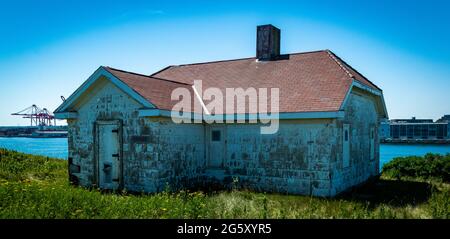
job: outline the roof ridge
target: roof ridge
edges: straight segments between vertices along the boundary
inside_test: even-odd
[[[368,82],[377,89],[380,90],[382,90],[379,87],[362,74],[345,61],[335,54],[332,51],[328,50],[333,56],[345,65],[345,69],[349,68],[355,72],[365,80]],[[350,74],[350,75],[354,76],[351,74]],[[357,79],[356,79],[356,80],[360,81]]]
[[[330,50],[327,49],[326,51],[331,59],[332,59],[337,63],[339,67],[345,71],[350,78],[354,78],[354,77],[344,65],[338,60],[336,55]]]
[[[186,85],[190,86],[191,85],[186,83],[170,80],[166,79],[147,75],[142,74],[128,71],[123,70],[107,66],[103,67],[105,68],[121,72],[131,74],[140,76],[145,77],[151,79],[153,79],[163,81],[175,83]]]
[[[151,76],[147,76],[150,78],[162,81],[170,82],[184,85],[190,86],[192,85],[187,83],[171,80],[167,79],[158,77]]]
[[[243,60],[256,59],[256,57],[248,57],[244,58],[240,58],[225,60],[210,61],[206,62],[191,63],[185,64],[176,65],[172,65],[172,67],[178,67],[187,66],[196,65],[209,64],[220,63],[227,62],[238,61]],[[168,68],[170,67],[165,67]],[[164,68],[163,70],[165,70]]]
[[[150,77],[150,76],[139,73],[127,71],[125,70],[114,68],[109,66],[105,66],[103,67],[111,70],[119,71],[119,72],[131,74],[145,77]]]
[[[170,65],[168,66],[167,66],[158,71],[155,72],[149,75],[149,76],[153,77],[153,76],[162,72],[174,66],[175,65]]]
[[[317,50],[311,51],[299,52],[289,53],[286,55],[294,55],[307,54],[316,53],[325,52],[329,50],[327,49],[323,49],[321,50]]]
[[[184,64],[176,65],[171,65],[164,68],[150,75],[153,76],[162,72],[172,67],[176,67],[189,66],[195,65],[210,64],[227,62],[238,61],[243,60],[256,59],[256,57],[242,57],[244,58],[240,58],[225,60],[221,60],[213,61],[201,62]],[[322,52],[328,51],[326,50],[316,50],[314,51],[298,52],[283,54],[280,55],[291,55],[308,54]]]

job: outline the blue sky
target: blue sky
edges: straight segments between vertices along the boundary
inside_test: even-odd
[[[383,89],[388,110],[391,118],[408,118],[412,116],[437,119],[444,114],[450,114],[450,1],[390,1],[386,0],[372,1],[219,1],[101,1],[22,1],[3,1],[0,10],[0,125],[25,125],[29,122],[9,115],[33,104],[53,110],[61,103],[60,95],[67,97],[101,65],[105,65],[146,74],[150,74],[168,65],[248,57],[255,56],[256,25],[271,23],[281,29],[281,53],[289,53],[325,49],[330,49]]]

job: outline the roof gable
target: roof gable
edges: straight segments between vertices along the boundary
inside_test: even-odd
[[[160,79],[153,77],[107,67],[106,69],[119,79],[128,85],[148,101],[152,103],[155,108],[168,110],[172,109],[175,102],[171,100],[171,94],[175,89],[180,88],[185,88],[190,92],[192,97],[194,94],[191,85],[179,82],[164,79]]]
[[[124,82],[120,79],[114,75],[105,67],[99,67],[76,91],[55,110],[54,113],[60,113],[67,112],[71,111],[70,107],[72,107],[80,98],[88,90],[99,80],[103,77],[107,79],[117,87],[129,95],[139,103],[145,107],[154,108],[155,106],[137,92],[134,89],[128,82]]]

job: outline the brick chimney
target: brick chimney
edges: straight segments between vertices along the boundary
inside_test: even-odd
[[[272,25],[268,24],[269,25],[263,25],[257,26],[257,39],[256,56],[258,60],[263,61],[268,61],[277,59],[280,55],[280,30]]]

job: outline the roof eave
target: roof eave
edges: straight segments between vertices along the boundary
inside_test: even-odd
[[[256,114],[232,114],[210,115],[190,112],[186,112],[182,115],[178,112],[169,110],[155,109],[140,109],[139,112],[139,117],[173,117],[177,118],[210,120],[215,119],[221,119],[225,121],[229,119],[255,120],[260,119],[269,120],[274,119],[278,119],[282,120],[286,119],[325,119],[344,118],[344,111],[329,111],[307,112],[288,112]]]
[[[54,111],[55,114],[62,113],[66,113],[70,112],[69,107],[73,105],[80,96],[89,89],[89,87],[93,85],[101,76],[105,76],[108,79],[117,87],[134,99],[141,104],[146,108],[156,108],[156,106],[150,102],[129,86],[108,70],[108,68],[101,66],[67,99]]]
[[[340,110],[344,110],[351,93],[354,87],[355,87],[375,96],[379,98],[381,102],[382,111],[381,115],[380,113],[381,118],[388,118],[388,114],[384,99],[384,96],[382,90],[377,90],[360,82],[354,78],[352,78],[352,82],[341,105]]]

